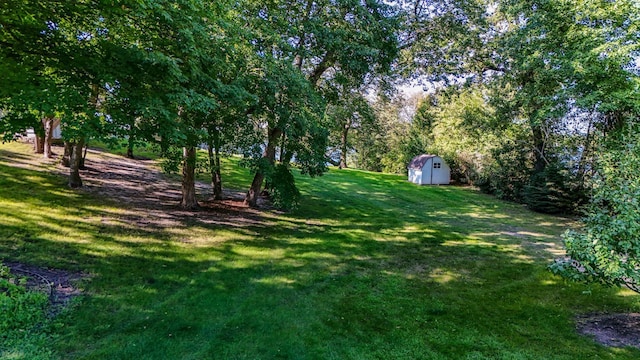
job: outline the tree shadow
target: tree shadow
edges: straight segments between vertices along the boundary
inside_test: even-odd
[[[640,352],[629,349],[611,351],[575,334],[571,317],[574,312],[599,308],[604,304],[611,309],[629,307],[629,301],[597,287],[595,298],[580,296],[584,288],[563,283],[544,269],[561,227],[557,221],[513,207],[485,205],[483,196],[447,188],[408,188],[391,175],[361,183],[344,181],[340,176],[328,177],[307,195],[299,212],[256,211],[248,215],[242,210],[181,212],[167,205],[145,206],[55,188],[60,179],[31,171],[0,167],[5,186],[0,193],[0,203],[25,204],[25,208],[0,208],[0,248],[5,259],[85,271],[93,276],[81,285],[86,294],[70,312],[62,316],[56,348],[66,356],[80,358],[378,358],[520,358],[635,357]],[[239,227],[234,217],[249,219]],[[167,212],[170,220],[153,220]],[[388,191],[388,182],[394,183],[394,191]]]

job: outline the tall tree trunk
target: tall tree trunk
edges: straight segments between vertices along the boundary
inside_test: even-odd
[[[43,150],[44,158],[51,158],[53,155],[51,150],[54,121],[55,119],[51,117],[44,117],[42,121],[44,128],[43,146]]]
[[[126,155],[127,158],[134,159],[134,155],[135,139],[137,138],[136,134],[137,130],[136,125],[136,118],[133,118],[128,126],[127,148]]]
[[[181,207],[185,209],[194,209],[198,207],[196,196],[195,185],[196,148],[194,146],[183,147],[182,186],[182,196]]]
[[[347,165],[347,160],[346,160],[348,148],[348,132],[350,128],[351,124],[351,119],[349,118],[345,124],[342,130],[341,136],[340,151],[340,162],[339,167],[340,169],[349,167]]]
[[[85,140],[83,138],[71,144],[70,165],[70,169],[69,186],[72,188],[78,188],[83,186],[79,171],[81,167],[82,158],[82,154]]]
[[[279,158],[280,164],[285,164],[285,155],[286,151],[285,147],[286,139],[286,132],[282,132],[281,138],[280,149]]]
[[[80,163],[80,169],[86,169],[85,163],[86,161],[86,157],[88,150],[88,143],[87,141],[83,141],[84,145],[83,152]]]
[[[624,124],[624,115],[622,110],[614,110],[616,111],[611,111],[604,114],[605,126],[605,136],[610,133],[614,133],[618,132],[623,128]]]
[[[34,132],[35,136],[34,141],[34,152],[37,154],[44,154],[44,126],[40,127],[34,128]]]
[[[131,139],[131,135],[128,140],[128,144],[127,148],[126,157],[130,159],[134,159],[134,146],[132,138]]]
[[[260,190],[265,177],[263,170],[259,168],[255,175],[250,188],[245,197],[244,204],[253,207],[257,206],[258,195],[260,194]],[[263,154],[263,159],[267,159],[268,162],[273,165],[275,161],[276,143],[277,145],[278,140],[282,133],[282,130],[278,128],[269,129],[267,145]]]
[[[545,156],[546,146],[546,140],[545,135],[543,129],[541,125],[532,125],[532,130],[534,146],[534,173],[538,174],[543,172],[546,168],[547,164],[547,160]]]
[[[219,145],[217,140],[217,136],[215,134],[216,140],[212,141],[210,138],[208,145],[208,153],[210,169],[211,177],[211,182],[213,194],[213,199],[218,200],[222,199],[222,190],[221,169],[219,153]]]
[[[592,139],[592,135],[593,121],[594,117],[592,114],[589,118],[587,132],[583,144],[583,149],[578,160],[578,168],[576,174],[576,178],[579,184],[579,190],[585,189],[586,185],[586,174],[588,170],[592,167],[589,166],[592,162],[590,158],[591,156],[592,144],[591,146]]]
[[[65,167],[70,167],[70,163],[71,163],[70,159],[72,151],[72,146],[73,146],[71,142],[65,141],[64,144],[64,152],[61,161],[61,165]]]

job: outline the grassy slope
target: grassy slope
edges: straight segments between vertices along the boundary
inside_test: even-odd
[[[514,359],[639,358],[639,350],[605,348],[575,333],[573,319],[576,313],[639,311],[640,301],[628,292],[569,284],[551,275],[545,268],[558,247],[558,236],[567,224],[567,220],[539,215],[467,189],[448,187],[420,187],[407,183],[403,177],[348,170],[334,171],[318,179],[297,178],[304,197],[302,207],[292,214],[268,214],[268,222],[261,226],[222,227],[193,221],[165,230],[134,228],[121,221],[126,207],[65,189],[63,178],[6,166],[7,157],[19,162],[25,147],[4,144],[0,148],[0,257],[90,273],[93,277],[84,284],[86,296],[70,311],[59,318],[52,330],[51,343],[62,358],[139,359],[382,359],[495,358]],[[228,183],[240,186],[250,178],[239,169]]]

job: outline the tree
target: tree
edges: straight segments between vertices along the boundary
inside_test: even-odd
[[[327,143],[317,137],[327,137],[322,131],[317,131],[323,104],[320,96],[301,72],[290,63],[273,59],[263,59],[263,75],[257,84],[256,93],[260,100],[255,111],[250,115],[256,122],[256,126],[261,129],[265,137],[264,149],[258,158],[254,160],[252,167],[255,173],[251,186],[245,198],[245,204],[253,207],[257,205],[257,199],[261,191],[263,182],[274,174],[278,147],[280,147],[280,160],[284,167],[280,171],[289,169],[289,162],[298,154],[297,161],[308,160],[302,163],[303,167],[310,175],[315,176],[324,171],[324,153]],[[271,185],[279,185],[279,183],[270,182]],[[319,140],[322,147],[316,146]],[[314,153],[320,154],[314,157]]]
[[[436,94],[430,94],[420,99],[416,107],[416,111],[412,119],[408,135],[407,143],[405,149],[408,158],[412,158],[418,155],[429,152],[428,148],[434,141],[432,132],[437,119],[436,108],[437,110],[438,100]]]
[[[66,3],[44,1],[37,4],[18,2],[4,3],[0,13],[1,22],[0,39],[2,46],[0,61],[13,76],[3,77],[0,87],[0,96],[13,114],[8,117],[14,127],[21,127],[26,114],[37,114],[38,122],[42,119],[58,118],[62,123],[63,136],[71,149],[69,186],[78,187],[82,185],[79,173],[82,156],[81,152],[86,138],[101,133],[101,122],[105,118],[100,108],[104,88],[102,78],[106,68],[101,63],[104,40],[108,37],[105,22],[113,12],[119,12],[119,7],[99,6],[93,3],[78,2]],[[44,135],[44,126],[31,122],[32,126],[39,135]]]
[[[478,180],[493,159],[492,152],[500,143],[507,133],[505,128],[499,124],[495,117],[495,110],[488,102],[489,92],[484,86],[476,85],[459,89],[451,87],[446,91],[441,91],[436,95],[430,95],[423,101],[414,116],[409,138],[423,141],[424,145],[420,152],[409,154],[414,156],[424,152],[437,154],[445,158],[451,169],[451,175],[454,180],[464,183],[468,182],[473,183]],[[415,151],[415,146],[408,149]]]
[[[326,118],[329,123],[330,135],[330,142],[333,149],[336,149],[340,159],[334,164],[341,168],[348,168],[347,156],[354,148],[352,144],[353,131],[366,127],[375,121],[375,114],[371,105],[368,100],[364,97],[360,91],[350,90],[345,94],[340,94],[337,100],[329,104],[326,113]]]
[[[393,94],[385,94],[379,93],[376,99],[370,105],[372,113],[367,116],[352,132],[352,142],[355,150],[354,161],[355,167],[372,171],[383,171],[395,173],[405,172],[406,166],[403,150],[409,128],[410,117],[406,110],[411,107],[404,97]]]
[[[305,149],[306,159],[315,161],[306,165],[312,176],[324,168],[326,147],[321,149],[319,145],[326,142],[326,132],[309,121],[320,122],[323,109],[314,114],[307,110],[315,107],[317,95],[329,95],[335,86],[346,88],[357,87],[362,84],[367,76],[389,70],[397,51],[394,33],[396,20],[393,8],[379,1],[358,2],[347,0],[336,0],[283,2],[276,0],[249,2],[243,12],[244,19],[252,27],[255,37],[251,42],[263,65],[262,72],[276,74],[279,80],[263,78],[259,80],[259,88],[268,89],[277,81],[282,85],[269,92],[260,90],[260,95],[276,94],[261,98],[258,108],[250,116],[265,123],[265,149],[260,160],[256,161],[254,178],[245,200],[246,205],[255,206],[267,170],[273,167],[276,147],[284,146],[290,150],[286,158],[294,159],[292,149]],[[286,103],[295,104],[301,101],[303,112],[287,108]],[[291,86],[305,91],[294,95],[289,93]],[[301,81],[307,82],[309,86],[303,86]],[[325,132],[323,141],[318,138]]]
[[[488,92],[491,107],[496,111],[497,126],[514,129],[504,143],[492,151],[494,162],[485,188],[510,199],[527,203],[533,208],[546,211],[564,210],[568,204],[577,202],[570,194],[582,193],[584,180],[588,150],[598,137],[596,129],[606,133],[624,126],[623,121],[639,102],[633,79],[639,75],[633,59],[639,48],[637,20],[640,16],[638,3],[633,1],[517,0],[501,1],[489,7],[483,0],[445,1],[416,1],[408,14],[402,68],[411,74],[425,75],[427,80],[436,81],[443,85],[482,84],[492,91]],[[576,157],[584,162],[578,168],[572,167]]]
[[[218,136],[223,124],[220,120],[229,118],[230,109],[244,105],[242,99],[247,93],[228,75],[234,73],[239,76],[243,71],[237,49],[240,42],[239,26],[234,20],[235,12],[230,2],[203,3],[199,1],[186,0],[175,2],[154,2],[147,4],[132,3],[124,11],[122,23],[114,20],[114,28],[123,30],[119,41],[111,44],[113,48],[108,59],[113,66],[109,84],[110,94],[108,103],[111,120],[110,127],[114,136],[127,136],[130,144],[140,139],[159,142],[165,156],[171,158],[166,169],[176,171],[181,167],[182,179],[182,192],[181,207],[189,209],[198,207],[195,189],[195,172],[197,164],[196,147]],[[134,31],[127,31],[123,24],[128,25]]]
[[[553,272],[571,280],[589,283],[599,283],[612,286],[624,285],[636,292],[640,293],[640,224],[637,219],[640,212],[640,134],[637,126],[628,128],[615,142],[612,149],[603,149],[597,163],[598,172],[594,179],[593,193],[582,222],[584,226],[578,230],[569,230],[563,236],[568,257],[556,261],[550,266]]]

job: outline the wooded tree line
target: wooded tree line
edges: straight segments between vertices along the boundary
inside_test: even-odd
[[[182,206],[189,209],[197,206],[194,183],[197,146],[207,143],[215,197],[221,196],[220,152],[239,152],[250,158],[255,177],[246,197],[246,203],[254,207],[265,178],[275,194],[295,194],[290,164],[293,160],[304,173],[315,177],[326,170],[327,131],[325,109],[345,92],[389,71],[398,51],[395,33],[398,27],[398,11],[380,1],[327,0],[323,1],[224,1],[208,2],[193,0],[165,1],[94,1],[64,2],[44,0],[39,2],[5,1],[0,9],[0,107],[2,111],[2,132],[6,138],[32,127],[49,149],[51,121],[60,121],[65,142],[65,161],[70,167],[70,187],[83,186],[79,174],[82,148],[88,139],[128,139],[131,154],[137,142],[154,142],[159,144],[169,164],[179,165],[182,172]]]
[[[352,138],[353,164],[372,170],[404,173],[411,158],[422,153],[433,153],[445,157],[452,167],[454,181],[478,185],[483,190],[504,199],[525,203],[534,210],[551,213],[573,213],[590,199],[599,154],[614,150],[617,139],[625,133],[637,131],[640,109],[640,5],[635,1],[513,0],[497,2],[473,1],[442,2],[415,2],[407,13],[406,27],[403,33],[407,45],[399,54],[398,67],[407,76],[418,76],[440,85],[425,97],[376,102],[373,123],[360,125],[363,138],[355,131]],[[406,107],[416,110],[406,115]]]
[[[81,187],[82,148],[88,139],[127,139],[131,157],[136,143],[157,142],[171,165],[182,170],[183,208],[197,207],[194,183],[197,146],[207,144],[214,197],[221,197],[220,155],[226,153],[241,153],[248,159],[255,176],[245,201],[254,207],[264,184],[283,206],[297,202],[290,163],[312,176],[323,174],[328,163],[380,171],[405,173],[408,160],[420,153],[438,153],[451,162],[455,181],[472,183],[501,198],[523,202],[534,209],[547,212],[567,212],[588,201],[596,156],[608,140],[634,127],[639,111],[639,6],[635,1],[571,0],[420,0],[396,2],[344,0],[298,1],[142,1],[113,1],[41,2],[4,1],[0,10],[0,103],[4,138],[33,127],[44,145],[41,149],[47,157],[53,121],[61,121],[65,146],[63,161],[70,166],[70,187]],[[425,97],[413,99],[414,106],[392,91],[393,83],[409,80],[435,85],[436,90]]]

